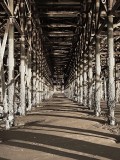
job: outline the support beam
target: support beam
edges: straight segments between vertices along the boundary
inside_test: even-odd
[[[108,62],[108,68],[109,74],[108,76],[109,80],[108,84],[109,82],[108,87],[108,101],[109,115],[109,119],[110,125],[115,125],[115,114],[114,116],[115,107],[116,103],[115,105],[115,85],[114,70],[115,65],[114,54],[114,47],[113,32],[113,16],[110,12],[112,8],[113,0],[109,1],[108,2],[108,57],[109,55]]]
[[[9,39],[8,41],[9,45],[8,62],[8,85],[9,83],[8,92],[8,102],[9,112],[9,116],[13,117],[14,115],[14,30],[13,17],[10,17],[10,21],[9,32]],[[14,0],[9,0],[9,8],[13,16],[14,6]],[[9,126],[8,127],[9,129]]]
[[[107,101],[107,79],[104,74],[103,85],[104,92],[103,90],[104,94],[104,101]]]
[[[6,113],[8,112],[7,97],[7,91],[5,83],[5,79],[4,70],[3,58],[5,53],[5,50],[7,42],[9,29],[10,20],[8,18],[5,31],[2,43],[0,41],[0,81],[1,85],[0,83],[1,87],[0,86],[1,97],[0,102],[4,103],[3,104],[5,114]]]
[[[96,75],[95,90],[95,114],[96,116],[100,116],[101,112],[100,103],[100,84],[101,86],[100,82],[101,84],[100,79],[100,74],[101,70],[100,61],[100,39],[98,35],[96,37],[96,47],[95,58],[96,60],[95,61],[96,65],[95,63],[96,69]]]
[[[77,81],[78,75],[78,63],[77,65],[78,62],[77,57],[78,59],[77,54],[77,52],[75,48],[75,101],[78,101],[78,79]]]
[[[28,19],[29,17],[28,21],[29,31],[28,30],[29,35],[28,38],[29,36],[28,43],[29,41],[29,46],[27,55],[28,59],[28,78],[26,79],[28,79],[27,83],[28,87],[28,111],[30,111],[32,107],[31,102],[31,75],[32,77],[31,72],[31,60],[32,46],[31,39],[32,33],[31,35],[32,30],[31,19],[31,13],[29,13],[29,15]]]
[[[54,24],[56,23],[52,24],[45,24],[39,25],[43,28],[76,28],[77,26],[78,25],[65,24],[59,24],[61,23],[57,24],[58,23]]]
[[[43,17],[52,18],[50,17],[55,18],[57,17],[58,18],[64,17],[67,18],[65,17],[70,18],[74,18],[78,16],[79,12],[77,11],[49,11],[44,13],[42,12],[38,13],[40,14],[40,17]]]
[[[40,107],[39,106],[40,101],[39,96],[40,98],[39,93],[39,84],[40,86],[39,79],[40,78],[39,75],[40,77],[39,72],[39,37],[37,32],[36,38],[37,36],[36,43],[36,51],[37,49],[36,54],[36,107]]]
[[[98,25],[99,13],[100,1],[98,0],[96,0],[96,39],[95,54],[95,61],[96,73],[95,88],[95,114],[97,117],[100,116],[101,112],[100,103],[100,92],[101,88],[99,87],[101,86],[100,77],[101,68],[100,63],[100,38],[98,32],[97,23]]]
[[[72,37],[77,35],[73,33],[72,33],[49,33],[45,36],[52,37]]]
[[[80,104],[83,104],[83,63],[81,59],[80,62]]]
[[[92,53],[90,49],[90,46],[89,48],[89,54],[88,67],[88,106],[91,111],[92,107],[92,91],[93,77],[92,64]]]
[[[83,103],[86,108],[87,106],[87,97],[88,99],[87,90],[87,68],[88,70],[87,65],[87,60],[85,58],[87,57],[84,57],[83,71]]]
[[[24,4],[23,0],[21,2],[21,28],[23,32],[23,34],[21,36],[21,58],[20,73],[20,110],[21,114],[20,112],[21,115],[25,115],[26,106],[25,105],[25,38],[24,31],[25,25],[25,21],[24,17],[25,19],[24,10]]]
[[[40,87],[39,85],[40,89],[40,103],[42,100],[42,47],[41,44],[42,46],[41,42],[42,43],[40,39]]]

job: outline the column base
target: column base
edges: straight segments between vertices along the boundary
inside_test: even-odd
[[[100,117],[101,115],[101,110],[95,110],[95,115],[96,117]]]
[[[114,126],[116,125],[116,121],[115,118],[111,117],[109,117],[108,120],[109,125]]]

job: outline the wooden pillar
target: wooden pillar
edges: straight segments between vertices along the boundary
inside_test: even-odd
[[[87,63],[86,57],[84,57],[84,63],[83,68],[84,66],[83,71],[83,103],[86,108],[87,106],[87,95],[88,97],[87,92],[87,67],[86,63]]]
[[[120,103],[120,79],[118,82],[118,103]]]
[[[33,90],[32,97],[32,103],[34,108],[36,105],[36,68],[37,70],[36,65],[36,30],[37,29],[33,28],[33,35],[32,39],[33,37],[33,43],[32,41],[33,45],[32,44],[34,51],[33,49],[32,55],[33,53],[32,58],[32,64],[33,62],[32,71],[32,92]]]
[[[120,66],[116,65],[116,103],[119,103],[119,91],[120,87],[119,82],[119,67]]]
[[[114,116],[115,107],[116,103],[115,105],[115,85],[114,70],[115,64],[114,60],[115,62],[114,57],[114,47],[113,32],[113,16],[110,11],[111,11],[113,2],[113,0],[109,1],[108,2],[108,70],[109,74],[108,76],[109,80],[108,85],[108,101],[109,115],[109,119],[110,125],[115,125],[115,114]]]
[[[39,59],[38,57],[39,61],[38,64],[39,62],[39,70],[38,68],[39,72],[39,87],[38,85],[39,91],[39,105],[41,101],[41,93],[40,95],[41,89],[41,68],[40,70],[41,61],[40,63],[41,58],[40,60],[41,56],[40,53],[41,55],[40,51],[41,53],[41,44],[39,39]]]
[[[40,81],[39,85],[40,89],[40,103],[42,100],[42,53],[40,48]],[[41,43],[40,42],[40,44],[41,44]]]
[[[41,72],[40,74],[40,81],[39,85],[40,95],[40,103],[42,100],[42,83]]]
[[[73,81],[73,100],[75,100],[75,79]],[[75,74],[74,73],[74,78],[75,78]],[[74,67],[75,67],[75,66],[74,65]],[[75,71],[75,70],[74,69],[74,71]]]
[[[72,88],[71,96],[72,101],[73,100],[74,92],[74,81],[70,82],[72,83],[71,90]]]
[[[79,70],[79,62],[78,53],[77,55],[77,101],[79,104],[79,86],[80,82],[79,79],[80,81]]]
[[[43,101],[44,95],[43,91],[44,93],[44,85],[43,82],[44,84],[43,80],[44,82],[43,78],[44,70],[43,72],[44,69],[43,62],[44,64],[43,60],[44,62],[43,53],[43,49],[42,52],[42,56],[41,61],[42,59],[41,66],[41,98]]]
[[[36,104],[38,108],[39,105],[39,37],[37,32],[37,36],[36,47]]]
[[[25,105],[25,37],[24,32],[25,24],[24,17],[25,19],[24,10],[24,4],[23,0],[21,2],[21,28],[23,32],[23,34],[21,36],[21,55],[20,59],[21,57],[20,72],[20,81],[21,79],[20,84],[20,109],[21,115],[25,115],[26,106]]]
[[[95,93],[96,95],[95,90],[95,72],[93,72],[93,80],[92,93],[92,105],[95,112]]]
[[[92,107],[92,88],[93,78],[92,65],[92,53],[90,49],[90,46],[89,48],[89,54],[88,67],[88,106],[91,111]]]
[[[95,87],[95,114],[96,116],[100,116],[101,112],[100,103],[100,74],[101,70],[100,61],[100,38],[96,31],[96,39],[95,54],[95,64],[96,72]],[[97,31],[97,25],[99,13],[100,1],[98,0],[96,0],[96,29]]]
[[[5,83],[4,69],[3,60],[3,56],[2,55],[4,54],[5,48],[5,43],[3,47],[2,46],[1,41],[0,43],[0,102],[3,102],[3,107],[4,113],[8,113],[8,109],[7,98],[7,91]]]
[[[81,58],[80,63],[80,104],[83,104],[83,63]]]
[[[78,85],[78,92],[77,90],[78,98],[78,102],[80,105],[80,61],[78,61],[78,79],[77,77]]]
[[[104,92],[103,87],[104,83],[103,80],[103,76],[101,79],[101,100],[104,100]]]
[[[42,82],[42,87],[43,95],[42,93],[43,97],[42,95],[44,101],[45,97],[45,58],[43,54],[43,58],[42,71],[43,75],[42,76],[43,80],[42,78],[43,84]]]
[[[8,51],[9,49],[8,58],[8,85],[9,83],[8,92],[8,101],[9,113],[10,117],[12,115],[13,117],[14,113],[14,30],[13,17],[10,17],[10,21],[9,32],[9,37],[8,41],[9,45]],[[14,12],[14,0],[9,0],[9,8],[13,16]]]
[[[28,55],[27,53],[28,61],[28,82],[27,80],[28,86],[28,110],[30,111],[32,106],[31,103],[31,75],[32,77],[31,72],[31,57],[32,51],[31,53],[32,48],[31,43],[31,34],[32,30],[31,19],[31,13],[29,13],[29,18],[28,16],[29,20],[28,18],[29,33],[28,31],[29,35],[28,37],[30,38],[28,40],[29,44]]]
[[[70,82],[69,81],[70,89],[68,93],[71,100],[72,98],[72,92],[73,94],[72,87],[72,82]]]
[[[75,101],[77,101],[78,95],[77,91],[78,89],[78,80],[77,82],[78,73],[77,68],[78,70],[77,65],[77,58],[76,49],[75,51]]]
[[[43,100],[45,100],[45,78],[43,73]]]
[[[100,64],[100,44],[99,37],[100,36],[96,35],[96,50],[95,54],[96,62],[95,60],[96,65],[95,63],[96,69],[96,74],[95,89],[95,112],[96,116],[100,116],[101,112],[100,101],[101,98],[100,93],[101,88],[99,87],[101,87],[100,76],[101,67]]]
[[[104,95],[104,100],[107,101],[107,86],[106,77],[104,77],[103,82]]]
[[[33,68],[33,74],[32,72],[33,76],[32,74],[33,78],[33,101],[32,99],[33,102],[32,103],[35,108],[36,102],[36,65],[34,65]],[[34,52],[33,54],[35,54]],[[35,59],[33,60],[35,61]],[[36,62],[34,62],[34,63],[35,63]]]
[[[36,104],[38,108],[39,105],[39,76],[38,63],[37,64],[37,69],[36,73],[37,71],[36,76]]]

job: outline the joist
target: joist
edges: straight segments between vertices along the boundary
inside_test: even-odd
[[[46,24],[42,24],[41,27],[48,28],[76,28],[77,26],[78,25],[65,24],[61,24],[57,23],[59,24],[48,24],[50,25]]]
[[[64,34],[60,33],[48,33],[47,35],[50,37],[72,37],[76,35],[72,33],[62,33]]]
[[[80,12],[76,12],[64,11],[60,11],[54,12],[56,11],[52,12],[54,11],[49,12],[51,11],[44,13],[39,13],[41,17],[49,17],[47,18],[52,17],[58,17],[56,18],[61,17],[71,17],[72,18],[73,17],[77,17],[79,13]]]

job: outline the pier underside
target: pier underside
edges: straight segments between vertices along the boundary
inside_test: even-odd
[[[21,147],[22,143],[25,143],[26,149],[36,148],[36,141],[29,141],[34,130],[36,136],[40,135],[40,144],[42,139],[47,137],[46,130],[51,133],[56,129],[55,133],[59,135],[48,135],[48,142],[52,143],[52,138],[56,139],[52,148],[49,148],[49,143],[44,143],[45,146],[40,145],[35,152],[46,150],[46,144],[50,155],[55,152],[58,157],[65,154],[62,158],[69,159],[75,155],[77,159],[93,159],[94,155],[99,155],[94,159],[118,159],[112,155],[110,157],[103,154],[88,152],[88,148],[82,147],[85,145],[91,145],[96,146],[103,151],[105,146],[102,146],[102,141],[101,136],[108,134],[102,131],[93,131],[99,120],[98,126],[103,124],[112,127],[120,126],[120,0],[35,0],[0,0],[0,126],[7,130],[16,125],[16,121],[20,118],[28,118],[32,114],[34,122],[34,112],[35,110],[35,120],[39,115],[39,120],[27,126],[23,129],[7,132],[11,135],[18,134],[18,139],[21,143],[9,141],[9,145],[14,144],[12,147],[17,145]],[[88,140],[92,133],[99,134],[101,132],[99,145],[91,143],[97,140],[96,136],[89,142],[84,142],[79,136],[79,132],[81,137]],[[67,142],[68,139],[74,143],[78,142],[78,146],[81,142],[82,148],[86,154],[82,155],[82,150],[79,150],[77,145],[75,151],[71,143],[69,148]],[[31,131],[30,138],[26,139],[20,139],[19,134],[27,134]],[[106,145],[110,147],[106,151],[110,152],[115,149],[109,146],[113,141],[109,144],[105,135]],[[42,117],[43,117],[51,123],[42,122]],[[65,146],[62,142],[64,140],[65,135]],[[57,127],[58,118],[60,122]],[[86,125],[89,120],[89,127]],[[75,140],[75,133],[78,138]],[[59,146],[58,144],[59,139],[61,141]],[[59,134],[63,134],[61,139]],[[61,126],[62,122],[66,125]],[[45,126],[45,135],[43,129]],[[69,131],[73,137],[70,137]],[[117,148],[114,152],[117,154]],[[92,116],[92,120],[88,116]],[[90,130],[91,124],[93,128]],[[33,147],[31,143],[35,143]],[[63,149],[59,151],[59,147]],[[73,117],[72,122],[70,117]],[[68,154],[72,156],[67,156]]]

